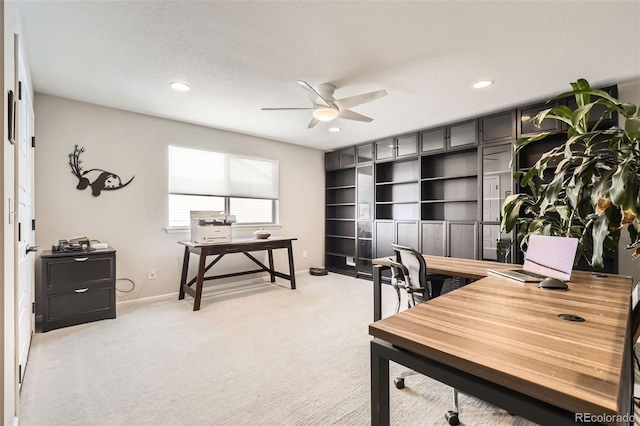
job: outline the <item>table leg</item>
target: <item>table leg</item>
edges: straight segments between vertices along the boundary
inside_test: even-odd
[[[205,249],[201,250],[197,275],[196,290],[196,294],[195,294],[193,311],[196,311],[200,309],[201,299],[203,287],[204,280],[204,276],[206,264],[206,258]]]
[[[270,273],[270,280],[272,283],[275,282],[274,265],[273,257],[273,253],[272,249],[269,249],[268,252],[268,257]]]
[[[382,284],[382,273],[383,265],[373,265],[373,301],[374,321],[377,321],[381,319],[381,306],[382,302],[381,298]]]
[[[290,279],[291,285],[291,289],[296,289],[295,275],[294,262],[292,246],[292,244],[290,240],[287,245],[289,264]]]
[[[389,360],[381,355],[378,344],[373,339],[370,345],[371,357],[371,426],[390,426],[389,376]]]
[[[189,248],[185,247],[182,270],[181,279],[179,290],[179,300],[184,299],[185,295],[184,286],[186,285],[187,279],[188,270],[190,253]]]

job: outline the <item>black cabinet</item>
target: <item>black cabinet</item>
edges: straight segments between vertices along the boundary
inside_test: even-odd
[[[480,143],[485,144],[502,141],[511,141],[516,139],[516,111],[514,110],[507,111],[479,118],[480,127],[479,130],[479,139]]]
[[[598,124],[598,121],[603,114],[607,112],[607,107],[601,104],[596,104],[591,108],[589,115],[588,125],[590,129],[597,124],[597,129],[605,129],[618,124],[618,116],[617,112],[613,111],[608,112]],[[619,93],[616,85],[598,89],[605,92],[612,97],[617,98]],[[570,97],[563,100],[566,105],[573,110],[577,107],[575,97]],[[562,123],[562,127],[565,132],[568,128],[567,123]],[[599,97],[591,96],[590,102],[596,101]]]
[[[438,153],[447,150],[451,150],[462,149],[472,147],[478,145],[478,120],[471,120],[447,126],[427,130],[420,132],[421,146],[421,154]]]
[[[477,145],[478,132],[477,121],[476,119],[468,121],[449,126],[447,145],[447,149],[452,149],[465,148]]]
[[[417,134],[410,134],[397,137],[386,139],[376,142],[376,162],[389,161],[410,157],[414,157],[418,155]]]
[[[115,299],[116,250],[110,249],[88,252],[66,253],[44,252],[41,257],[42,277],[38,292],[42,317],[42,331],[47,331],[59,328],[103,319],[116,318]]]
[[[412,220],[377,220],[375,223],[375,257],[387,257],[395,255],[391,246],[392,243],[413,248],[420,251],[419,242],[419,226],[418,221]]]
[[[529,137],[543,132],[552,131],[562,131],[562,126],[560,121],[553,119],[549,119],[543,120],[539,127],[534,124],[531,120],[532,118],[542,111],[553,107],[559,105],[559,102],[545,102],[517,109],[517,137]]]
[[[361,145],[356,147],[356,161],[357,165],[369,163],[373,161],[373,155],[374,149],[372,143],[367,143],[369,144]]]
[[[421,221],[421,253],[429,255],[442,256],[446,256],[469,259],[477,259],[477,221]]]
[[[447,127],[442,127],[423,131],[420,133],[421,147],[421,153],[435,153],[444,151],[446,149],[447,131]]]
[[[343,168],[353,167],[355,164],[355,147],[351,147],[340,150],[329,152],[325,154],[325,170],[333,170]]]

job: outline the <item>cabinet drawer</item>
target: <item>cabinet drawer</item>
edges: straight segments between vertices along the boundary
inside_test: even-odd
[[[76,256],[44,260],[44,263],[47,280],[46,285],[50,287],[67,286],[81,283],[85,284],[105,282],[109,282],[115,280],[115,269],[114,256],[110,255],[89,255],[79,254]]]
[[[87,291],[81,291],[85,288],[80,288],[73,291],[49,295],[46,300],[47,306],[47,321],[53,321],[75,316],[91,314],[112,310],[115,318],[114,302],[115,302],[114,286],[109,287],[87,288]]]
[[[252,250],[255,251],[261,251],[265,250],[274,249],[286,248],[287,246],[285,242],[274,242],[268,243],[256,244],[252,245]],[[351,228],[354,228],[353,227],[352,221],[351,223]],[[353,229],[352,229],[350,234],[353,234]]]

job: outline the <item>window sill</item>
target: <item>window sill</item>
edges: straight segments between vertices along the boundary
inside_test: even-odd
[[[234,224],[231,229],[237,229],[242,232],[249,232],[254,230],[265,229],[280,229],[282,224]],[[175,226],[164,228],[167,234],[177,234],[190,233],[190,226]]]

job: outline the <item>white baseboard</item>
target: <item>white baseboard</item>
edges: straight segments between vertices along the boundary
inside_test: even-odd
[[[172,299],[177,299],[178,292],[173,292],[171,293],[128,300],[116,301],[116,306],[120,305],[123,306],[139,303],[144,303]],[[269,281],[265,282],[265,278],[269,278],[267,273],[263,278],[255,278],[238,281],[229,282],[219,285],[219,287],[233,288],[237,286],[238,290],[242,290],[241,286],[251,285],[253,284],[270,283]],[[306,271],[296,271],[295,274],[296,275]],[[206,285],[204,289],[206,292]]]

